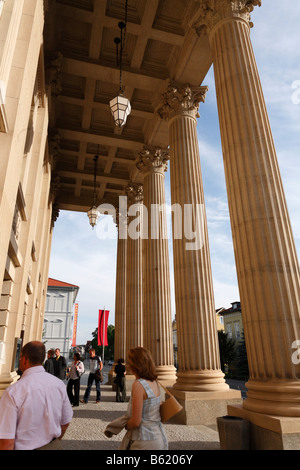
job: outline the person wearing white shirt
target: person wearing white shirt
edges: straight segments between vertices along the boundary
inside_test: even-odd
[[[70,368],[69,372],[67,388],[67,392],[70,402],[72,406],[79,406],[80,381],[80,377],[84,372],[84,366],[80,359],[80,354],[75,352],[74,356],[74,360]],[[74,394],[72,393],[74,388]]]
[[[93,348],[89,351],[90,359],[90,374],[89,372],[87,387],[85,391],[84,398],[79,401],[82,403],[88,403],[93,382],[94,381],[95,381],[96,389],[96,403],[100,403],[101,397],[100,380],[98,379],[96,375],[96,371],[99,370],[101,371],[103,367],[103,364],[100,357],[96,355],[95,349]]]
[[[26,344],[21,350],[20,367],[22,374],[20,379],[5,390],[0,400],[0,450],[29,450],[40,449],[45,450],[58,449],[60,441],[71,421],[73,415],[73,411],[69,401],[64,383],[56,377],[46,372],[43,366],[46,351],[44,344],[38,341],[33,341]]]

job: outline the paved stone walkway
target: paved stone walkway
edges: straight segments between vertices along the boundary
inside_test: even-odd
[[[95,404],[96,393],[94,383],[93,385],[89,403],[85,404],[80,403],[79,407],[75,407],[73,418],[64,438],[61,442],[63,450],[100,450],[113,451],[118,450],[121,441],[126,431],[122,431],[119,435],[109,439],[104,435],[104,431],[108,423],[119,416],[125,413],[127,408],[127,403],[115,403],[115,392],[112,391],[111,385],[106,384],[108,368],[104,373],[106,379],[101,386],[101,403]],[[219,438],[217,430],[206,426],[190,426],[171,424],[164,424],[169,443],[169,450],[220,450]],[[88,374],[87,370],[81,379],[81,389],[80,398],[82,398],[85,390]],[[131,392],[127,391],[128,400]]]

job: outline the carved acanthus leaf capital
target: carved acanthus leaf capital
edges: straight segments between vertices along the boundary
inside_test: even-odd
[[[48,150],[50,158],[50,162],[53,170],[54,169],[55,169],[57,161],[58,161],[60,153],[60,135],[58,131],[54,129],[55,130],[50,130],[48,136]]]
[[[125,191],[125,193],[129,200],[129,203],[132,204],[138,203],[143,201],[143,185],[140,183],[130,183],[126,186]]]
[[[208,88],[205,86],[201,86],[195,87],[188,84],[179,84],[174,81],[169,81],[166,91],[162,95],[161,104],[157,111],[161,118],[167,119],[180,114],[189,115],[195,118],[199,117],[198,111],[200,102],[204,102]]]
[[[56,221],[59,216],[60,210],[60,209],[57,203],[54,202],[52,205],[52,209],[51,222],[51,228],[53,228]]]
[[[139,153],[139,159],[136,165],[139,170],[145,173],[154,172],[164,174],[165,171],[167,171],[168,162],[170,155],[169,149],[164,149],[160,147],[145,145]]]
[[[261,0],[199,0],[200,4],[196,17],[194,17],[193,26],[200,37],[201,34],[204,28],[209,34],[215,26],[220,22],[226,19],[238,18],[243,20],[248,23],[249,27],[253,27],[253,23],[251,21],[251,13],[254,9],[255,6],[261,6]]]
[[[54,171],[53,173],[52,171],[50,186],[50,193],[52,196],[52,197],[53,202],[56,198],[61,187],[61,178],[58,173]]]
[[[63,55],[58,51],[53,58],[49,58],[46,62],[46,78],[47,82],[51,87],[51,92],[54,97],[59,96],[62,92],[62,74],[63,76],[62,69]]]

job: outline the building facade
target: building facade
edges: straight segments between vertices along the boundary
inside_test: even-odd
[[[44,319],[43,340],[47,350],[59,348],[62,356],[68,358],[71,348],[73,330],[74,308],[75,301],[80,287],[64,282],[49,278],[48,281],[47,297],[46,302]]]
[[[51,172],[47,141],[49,114],[45,85],[45,72],[42,45],[43,40],[44,8],[43,2],[21,1],[1,1],[0,24],[0,152],[0,274],[0,290],[1,294],[0,317],[0,340],[5,357],[0,366],[0,392],[18,378],[15,365],[16,343],[42,338],[44,313],[46,299],[52,228],[52,205],[50,192]]]
[[[183,404],[182,423],[197,423],[228,412],[247,418],[266,440],[274,433],[283,447],[290,435],[300,435],[300,364],[293,360],[293,349],[300,336],[299,267],[274,144],[250,36],[252,10],[261,4],[261,0],[140,0],[128,3],[128,15],[124,15],[125,2],[114,0],[8,0],[0,2],[0,344],[0,392],[18,378],[15,369],[16,342],[42,338],[53,225],[60,209],[88,212],[93,203],[120,214],[120,196],[126,197],[128,213],[127,226],[137,207],[143,215],[144,230],[154,225],[152,206],[164,206],[164,175],[170,165],[172,206],[180,210],[173,226],[174,277],[178,347],[178,371],[174,366],[168,252],[165,212],[161,213],[158,236],[142,239],[124,235],[124,218],[116,217],[119,233],[117,264],[115,324],[116,332],[115,357],[124,357],[129,347],[143,345],[152,351],[160,381],[172,386],[172,392]],[[220,367],[214,297],[197,131],[198,111],[208,92],[204,77],[213,64],[214,71],[228,200],[250,373],[247,398],[241,405],[240,395],[229,389]],[[122,85],[123,94],[130,99],[132,110],[124,127],[115,126],[109,107]],[[193,243],[177,231],[186,205],[193,207],[190,215],[201,235],[201,245]],[[126,43],[121,71],[116,59],[115,39],[124,20],[126,24]],[[98,165],[95,172],[95,155]]]
[[[242,313],[241,309],[241,305],[239,301],[234,301],[228,309],[224,309],[220,315],[223,318],[224,332],[228,334],[228,338],[238,342],[242,339],[243,329]]]

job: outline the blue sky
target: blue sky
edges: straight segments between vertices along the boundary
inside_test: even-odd
[[[300,32],[299,28],[300,10],[300,2],[291,2],[287,0],[263,0],[260,8],[256,7],[251,16],[255,27],[251,30],[251,36],[266,102],[294,235],[298,257],[300,250],[300,167],[299,163],[300,147]],[[114,324],[116,257],[117,239],[100,239],[99,228],[92,230],[89,224],[87,215],[83,213],[61,211],[54,228],[49,277],[78,285],[80,289],[77,299],[79,306],[77,344],[85,344],[97,326],[98,310],[104,307],[110,311],[109,323]],[[216,308],[227,307],[239,298],[226,191],[213,72],[212,67],[203,83],[209,87],[205,104],[200,105],[200,117],[197,127],[208,224],[215,302]],[[169,172],[166,176],[166,197],[170,204],[170,195]],[[173,293],[172,244],[170,239],[171,289]],[[175,314],[174,293],[172,299],[172,314]],[[112,229],[116,237],[116,230],[112,224]]]

